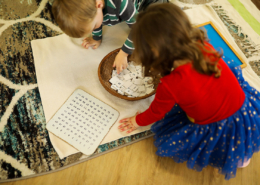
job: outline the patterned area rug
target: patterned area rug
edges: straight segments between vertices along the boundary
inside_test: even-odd
[[[51,11],[52,0],[0,0],[0,99],[0,178],[0,182],[15,180],[37,176],[56,171],[87,160],[101,155],[127,145],[152,136],[151,131],[147,131],[106,144],[100,145],[92,157],[86,160],[81,152],[68,157],[62,160],[60,160],[49,139],[42,105],[37,83],[30,40],[52,37],[61,34],[59,29],[54,21]],[[247,35],[240,32],[240,28],[231,21],[223,12],[221,6],[213,4],[211,0],[182,0],[180,1],[187,4],[183,9],[192,8],[188,5],[209,3],[216,11],[236,41],[238,45],[248,58],[259,54]],[[252,60],[250,63],[256,73],[260,76],[260,60]]]
[[[57,27],[53,20],[51,12],[51,1],[31,0],[0,0],[0,90],[0,117],[1,121],[0,128],[0,178],[1,180],[18,178],[32,176],[46,172],[52,171],[83,161],[81,153],[76,154],[60,160],[49,139],[42,105],[37,83],[31,46],[30,43],[31,40],[55,36],[61,33],[56,31]],[[98,154],[107,152],[148,137],[152,136],[151,131],[149,131],[123,138],[113,142],[99,146],[92,158],[98,156]]]

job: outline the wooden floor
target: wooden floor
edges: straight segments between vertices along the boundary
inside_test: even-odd
[[[243,169],[238,169],[236,178],[234,178],[228,181],[224,180],[224,176],[218,174],[216,170],[210,167],[205,168],[202,172],[197,172],[186,167],[186,164],[178,164],[168,158],[162,158],[155,155],[156,149],[153,144],[153,137],[139,142],[120,149],[101,156],[61,171],[38,177],[17,181],[2,184],[7,185],[86,185],[164,185],[241,185],[260,185],[260,154],[258,153],[254,155],[249,166]]]

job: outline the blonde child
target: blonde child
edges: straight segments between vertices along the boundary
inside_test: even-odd
[[[55,0],[53,4],[52,11],[55,19],[59,26],[67,35],[71,37],[78,38],[86,37],[83,41],[82,46],[88,49],[90,46],[94,49],[98,48],[101,43],[102,39],[102,26],[105,25],[112,26],[125,21],[130,28],[136,22],[135,17],[138,13],[138,11],[144,9],[151,3],[158,1],[159,0],[91,0]],[[132,53],[134,49],[131,37],[131,32],[123,45],[120,51],[116,57],[113,67],[117,67],[117,72],[119,73],[127,67],[127,56]],[[92,32],[93,37],[87,37]],[[161,0],[162,2],[167,0]]]
[[[180,8],[173,4],[150,5],[146,11],[139,13],[136,23],[132,29],[133,37],[133,42],[135,46],[134,54],[137,61],[141,62],[146,69],[147,75],[151,75],[160,80],[154,100],[146,111],[135,116],[120,120],[119,130],[129,133],[141,126],[145,126],[155,122],[151,129],[155,134],[155,145],[158,149],[156,154],[160,156],[169,157],[178,163],[187,161],[187,167],[200,171],[208,165],[212,166],[219,169],[219,173],[224,174],[226,179],[235,177],[237,167],[244,167],[249,164],[251,158],[254,152],[258,152],[260,145],[260,120],[259,116],[260,112],[260,98],[259,93],[244,80],[240,67],[236,67],[231,69],[226,65],[221,56],[207,41],[205,33],[197,28],[193,28],[186,15]]]

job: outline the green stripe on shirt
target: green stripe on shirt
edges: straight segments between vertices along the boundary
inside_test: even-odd
[[[124,44],[128,47],[126,48],[133,49],[134,49],[133,43],[128,39],[127,39]]]
[[[99,30],[93,31],[92,34],[93,36],[100,37],[102,36],[102,28]]]
[[[109,13],[105,14],[103,17],[103,20],[108,19],[117,19],[119,18],[115,15],[117,14],[107,14]]]
[[[119,15],[121,16],[124,12],[125,11],[126,11],[128,3],[128,0],[124,0],[121,2],[120,11]]]

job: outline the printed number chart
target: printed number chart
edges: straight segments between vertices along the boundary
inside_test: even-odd
[[[119,116],[119,112],[114,109],[91,95],[80,89],[77,89],[68,99],[47,124],[47,129],[51,132],[65,141],[86,155],[90,155],[93,154],[114,123],[115,123]]]

